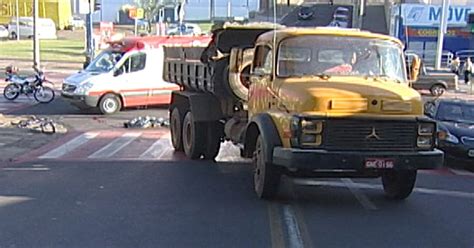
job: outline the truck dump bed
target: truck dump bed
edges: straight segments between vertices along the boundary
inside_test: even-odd
[[[164,47],[164,80],[170,82],[180,85],[187,91],[193,91],[210,93],[220,98],[226,98],[231,97],[238,101],[243,101],[242,93],[237,93],[236,89],[243,87],[239,80],[229,80],[229,75],[239,69],[243,69],[237,62],[236,56],[243,56],[243,50],[253,48],[257,37],[261,34],[275,28],[272,23],[271,29],[268,25],[250,26],[241,25],[235,26],[224,26],[223,28],[213,31],[212,40],[207,47]]]

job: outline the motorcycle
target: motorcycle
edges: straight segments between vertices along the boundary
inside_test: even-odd
[[[10,83],[5,86],[3,94],[6,99],[11,100],[15,100],[20,94],[24,94],[28,96],[33,93],[35,100],[41,103],[48,103],[54,100],[55,94],[53,88],[54,84],[47,80],[43,72],[35,67],[33,67],[35,74],[32,78],[26,78],[18,76],[16,72],[8,71],[6,73],[6,81]],[[52,87],[45,86],[43,85],[48,84]]]

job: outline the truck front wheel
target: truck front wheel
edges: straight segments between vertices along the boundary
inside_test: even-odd
[[[280,174],[275,166],[265,161],[266,156],[264,147],[265,143],[261,135],[259,135],[256,142],[255,150],[253,154],[253,160],[252,158],[254,169],[254,188],[256,193],[259,198],[268,199],[274,198],[277,194],[278,188],[280,181]]]
[[[189,110],[185,116],[183,122],[182,134],[183,144],[183,148],[185,153],[188,158],[193,159],[199,159],[203,151],[203,146],[205,146],[204,139],[203,124],[195,122],[192,114]]]
[[[176,107],[171,111],[170,118],[170,129],[172,144],[176,152],[177,151],[183,151],[182,129],[182,123],[183,119],[181,114],[178,108]]]
[[[383,172],[382,177],[382,181],[384,190],[387,198],[397,200],[402,200],[408,197],[412,192],[414,188],[417,174],[417,170],[402,170],[398,171],[392,170],[388,170]]]

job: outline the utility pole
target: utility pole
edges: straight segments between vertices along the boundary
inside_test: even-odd
[[[89,10],[86,16],[86,64],[88,64],[93,59],[94,55],[94,50],[92,42],[93,25],[92,16],[93,11],[92,0],[88,0],[88,10]]]
[[[33,3],[33,25],[34,29],[33,54],[33,65],[37,68],[41,67],[40,66],[40,54],[39,47],[38,24],[39,7],[38,0],[34,0]]]
[[[442,4],[441,15],[440,26],[439,24],[438,34],[437,47],[435,65],[435,69],[438,70],[441,68],[442,52],[443,51],[444,35],[447,30],[447,14],[449,7],[449,0],[443,0]]]
[[[361,29],[362,29],[364,14],[365,16],[365,10],[366,0],[361,0],[359,1],[358,16],[358,28]]]
[[[19,18],[20,20],[19,15],[19,0],[16,0],[16,32],[17,36],[16,38],[18,42],[20,39],[20,31]]]

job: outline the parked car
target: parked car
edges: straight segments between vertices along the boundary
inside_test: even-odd
[[[67,27],[71,30],[79,29],[83,29],[85,26],[85,22],[81,17],[77,16],[73,16],[72,18],[71,16],[69,23],[69,27]]]
[[[455,73],[438,71],[428,72],[423,65],[420,69],[420,73],[417,80],[412,83],[412,87],[417,90],[429,90],[432,96],[440,96],[446,92],[446,90],[458,90],[458,77]]]
[[[351,16],[350,11],[348,8],[342,7],[337,7],[333,14],[333,19],[329,24],[328,26],[337,27],[348,28],[349,26],[350,14]]]
[[[167,29],[166,34],[169,35],[200,35],[202,32],[199,26],[199,25],[191,23],[184,23],[180,24],[171,24]]]
[[[32,38],[34,34],[33,21],[33,17],[19,17],[19,30],[21,32],[17,35],[17,17],[12,17],[8,26],[8,31],[11,39],[16,39],[18,35],[25,38]],[[56,32],[56,28],[55,24],[52,19],[46,18],[38,18],[38,35],[40,39],[57,39]]]
[[[4,40],[9,38],[9,34],[8,29],[1,25],[0,26],[0,40]]]
[[[474,169],[474,101],[461,100],[457,99],[444,99],[436,102],[437,103],[429,102],[425,105],[425,113],[430,117],[434,119],[438,122],[438,126],[443,135],[440,138],[439,148],[445,152],[445,160],[448,165],[453,166],[469,166]]]

